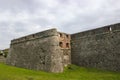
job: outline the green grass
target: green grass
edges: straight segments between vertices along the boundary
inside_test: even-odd
[[[74,65],[72,65],[65,69],[66,70],[62,73],[49,73],[41,71],[36,71],[30,70],[19,68],[14,67],[10,66],[0,63],[0,80],[120,80],[120,71],[119,73],[117,72],[113,72],[100,70],[88,68],[79,67]]]

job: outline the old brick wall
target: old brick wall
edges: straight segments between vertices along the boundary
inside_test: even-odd
[[[114,25],[106,26],[104,27],[92,30],[79,33],[73,34],[71,35],[72,39],[71,44],[72,47],[71,52],[72,63],[80,66],[89,67],[93,67],[103,69],[115,71],[120,71],[120,24],[116,24]]]
[[[69,66],[67,65],[71,64],[71,48],[70,41],[71,43],[71,38],[70,34],[62,33],[60,32],[58,33],[59,35],[58,39],[59,37],[59,45],[62,52],[62,56],[63,62],[64,67]]]
[[[42,70],[50,72],[62,72],[63,70],[63,61],[62,57],[63,54],[59,46],[59,41],[58,34],[56,29],[53,29],[45,31],[42,32],[27,36],[23,37],[18,39],[12,40],[11,44],[10,51],[9,55],[8,55],[6,63],[10,65],[16,66],[19,67],[28,68],[26,69]]]

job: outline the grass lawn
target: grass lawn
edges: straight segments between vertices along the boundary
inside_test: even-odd
[[[120,80],[120,71],[119,73],[117,72],[113,72],[100,70],[88,68],[79,67],[74,65],[71,65],[68,69],[67,67],[63,73],[49,73],[41,71],[36,71],[30,70],[19,68],[9,66],[2,63],[0,63],[0,80]]]

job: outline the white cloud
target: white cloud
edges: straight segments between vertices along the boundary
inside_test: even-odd
[[[104,25],[111,24],[115,23],[120,22],[120,4],[119,6],[120,0],[0,0],[0,49],[3,49],[9,47],[10,41],[12,39],[16,38],[33,33],[41,31],[47,29],[55,27],[62,31],[69,33],[73,33],[86,30],[95,28],[100,27]]]

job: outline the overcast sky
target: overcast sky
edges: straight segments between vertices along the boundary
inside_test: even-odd
[[[60,31],[68,33],[73,33],[87,30],[96,28],[101,27],[105,25],[111,24],[118,23],[120,22],[120,0],[0,0],[0,49],[8,48],[10,43],[10,40],[26,35],[30,34],[44,30],[52,28],[56,28]]]

